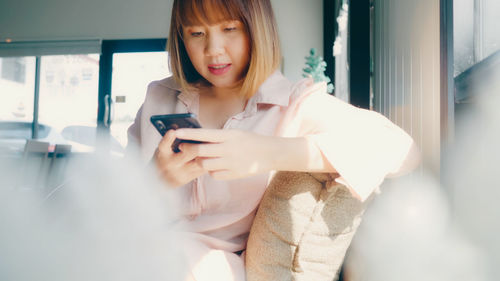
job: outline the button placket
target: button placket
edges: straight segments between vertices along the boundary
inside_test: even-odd
[[[191,189],[191,212],[192,213],[187,216],[189,220],[193,220],[200,215],[203,211],[205,207],[206,203],[206,191],[204,186],[203,183],[202,177],[199,177],[194,180],[193,181]]]

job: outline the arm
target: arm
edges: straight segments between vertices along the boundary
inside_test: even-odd
[[[324,157],[333,166],[340,176],[335,180],[349,187],[353,193],[363,200],[367,198],[383,181],[385,177],[404,174],[414,169],[420,163],[420,153],[413,139],[403,130],[379,113],[355,107],[327,94],[325,84],[320,84],[307,85],[296,92],[281,124],[278,131],[280,136],[304,136],[318,147]]]
[[[176,132],[178,138],[204,141],[208,143],[198,145],[184,144],[180,149],[203,158],[201,164],[215,179],[229,179],[245,177],[254,174],[272,170],[339,173],[340,177],[338,181],[346,185],[356,197],[364,200],[380,185],[385,177],[400,174],[414,168],[419,162],[419,152],[410,136],[383,116],[374,112],[358,109],[325,97],[320,97],[319,102],[312,99],[299,110],[294,111],[295,117],[291,122],[296,122],[286,127],[297,128],[292,132],[283,132],[284,137],[275,137],[263,136],[248,132],[233,130],[182,129]]]
[[[282,171],[327,172],[332,173],[336,172],[315,144],[304,137],[290,138],[286,137],[264,136],[249,132],[238,130],[191,129],[180,129],[174,132],[177,138],[203,141],[203,144],[196,144],[184,143],[179,146],[181,153],[195,155],[204,169],[208,170],[215,179],[225,180],[244,177],[259,173],[268,172],[273,170]]]
[[[270,163],[269,170],[286,171],[318,172],[321,173],[337,173],[335,169],[325,157],[317,146],[309,139],[305,137],[290,138],[280,137],[269,137],[269,146],[271,148],[267,154],[263,155],[264,161]]]

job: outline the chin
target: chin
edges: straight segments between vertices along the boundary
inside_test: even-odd
[[[219,79],[209,79],[211,80],[206,80],[213,86],[219,88],[234,88],[242,84],[242,80],[236,81],[235,81],[232,79],[230,79],[234,81],[222,81]]]

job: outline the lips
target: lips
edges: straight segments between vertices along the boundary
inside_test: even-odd
[[[210,64],[212,65],[208,65],[208,69],[211,73],[216,75],[220,75],[224,74],[230,70],[231,64]]]

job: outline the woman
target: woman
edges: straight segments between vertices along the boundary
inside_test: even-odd
[[[244,249],[257,206],[266,188],[271,171],[327,172],[338,175],[337,181],[344,183],[359,200],[365,200],[381,183],[386,176],[411,169],[419,157],[413,141],[405,132],[377,113],[355,108],[326,93],[326,84],[314,84],[309,78],[295,84],[287,80],[278,70],[281,57],[277,27],[271,5],[269,0],[176,0],[173,5],[168,49],[173,77],[150,83],[145,101],[138,113],[135,122],[129,129],[129,140],[139,145],[146,161],[153,160],[162,177],[178,198],[180,214],[177,225],[185,231],[189,241],[185,247],[192,280],[245,280],[244,257],[241,253]],[[195,113],[203,129],[181,129],[167,132],[162,139],[149,122],[151,114]],[[171,148],[175,138],[201,141],[201,144],[183,143],[179,146],[180,152],[174,153]]]

